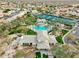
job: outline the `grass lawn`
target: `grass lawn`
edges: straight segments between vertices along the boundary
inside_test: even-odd
[[[44,54],[43,53],[43,58],[48,58],[48,55]]]
[[[37,33],[30,29],[27,31],[27,35],[36,35]]]
[[[22,30],[12,29],[11,30],[9,34],[11,34],[20,33],[21,31]]]
[[[36,58],[41,58],[41,53],[40,52],[36,52]]]
[[[36,22],[37,21],[36,18],[32,17],[34,16],[30,16],[26,18],[27,22],[29,22],[29,24],[34,25]]]
[[[24,27],[20,28],[21,26],[13,29],[10,29],[9,33],[10,31],[9,36],[11,34],[20,33],[24,33],[26,35],[36,35],[37,33],[30,29]]]
[[[56,39],[58,43],[63,44],[62,37],[61,36],[57,36]]]
[[[42,57],[40,52],[36,52],[36,58],[48,58],[48,55],[45,54],[42,54],[42,56]],[[42,56],[43,56],[43,57]]]
[[[68,31],[68,30],[63,29],[62,32],[64,36]]]
[[[33,31],[25,27],[29,25],[34,25],[37,20],[36,18],[31,15],[29,16],[25,15],[22,17],[16,17],[18,18],[14,20],[7,24],[4,24],[0,25],[0,35],[3,36],[7,35],[5,36],[18,33],[22,33],[26,35],[36,35],[36,32]],[[3,12],[6,12],[10,10],[7,9]],[[5,25],[6,25],[6,26],[5,27]]]

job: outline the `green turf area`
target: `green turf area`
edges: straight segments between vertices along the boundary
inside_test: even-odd
[[[27,21],[24,22],[31,24],[31,25],[35,25],[35,22],[38,20],[34,17],[32,16],[28,16],[24,19]]]
[[[36,52],[36,58],[48,58],[48,55],[46,54],[41,54],[41,52]]]
[[[63,29],[62,32],[64,36],[68,31],[68,30]]]
[[[43,58],[48,58],[48,55],[44,54],[43,53]]]
[[[19,33],[21,32],[21,30],[15,29],[11,29],[10,33],[8,34],[12,34]]]
[[[27,35],[36,35],[37,33],[30,29],[27,31]]]
[[[57,36],[56,39],[58,43],[63,44],[62,37],[61,36]]]
[[[18,26],[20,27],[16,27],[9,30],[9,36],[11,34],[22,33],[26,35],[36,35],[37,33],[30,29],[26,28],[26,26]]]
[[[36,58],[41,58],[41,53],[40,52],[36,52]]]

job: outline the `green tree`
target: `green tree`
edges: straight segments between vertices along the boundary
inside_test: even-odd
[[[10,10],[11,9],[6,9],[2,12],[4,13],[8,13]]]

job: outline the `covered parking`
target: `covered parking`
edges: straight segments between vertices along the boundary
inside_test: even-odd
[[[66,18],[59,16],[52,15],[44,14],[35,14],[34,16],[38,18],[40,18],[45,19],[50,21],[57,22],[68,25],[74,26],[76,23],[73,19]]]

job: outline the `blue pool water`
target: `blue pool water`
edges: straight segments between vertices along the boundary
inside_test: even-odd
[[[40,18],[48,20],[55,22],[58,22],[64,24],[71,25],[75,25],[76,23],[73,19],[65,18],[61,16],[50,15],[46,14],[35,14],[37,15],[33,15],[39,18]]]
[[[37,30],[47,30],[47,27],[43,26],[39,25],[41,26],[35,26],[34,29]]]

